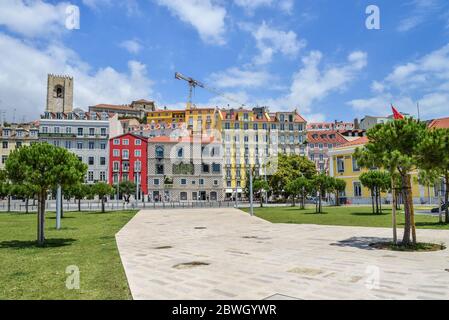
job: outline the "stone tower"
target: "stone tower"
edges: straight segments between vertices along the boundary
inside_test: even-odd
[[[62,76],[50,74],[48,75],[47,92],[47,102],[46,111],[51,112],[73,112],[73,78],[68,76]]]

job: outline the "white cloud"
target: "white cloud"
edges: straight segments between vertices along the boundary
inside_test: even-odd
[[[132,40],[127,40],[122,42],[119,46],[127,50],[129,53],[134,54],[138,54],[143,48],[141,44],[138,40],[134,39],[130,39]]]
[[[302,59],[303,66],[298,72],[294,74],[289,93],[285,96],[272,102],[278,106],[299,106],[304,113],[310,113],[315,103],[322,100],[332,93],[344,90],[349,83],[354,80],[356,76],[367,64],[367,54],[363,52],[357,51],[350,54],[347,59],[346,63],[338,66],[333,66],[325,68],[319,68],[323,57],[321,52],[317,51],[313,51]]]
[[[260,53],[254,58],[254,63],[259,65],[266,64],[271,62],[275,54],[280,53],[286,56],[293,57],[297,56],[300,50],[306,46],[306,41],[302,39],[298,39],[297,34],[291,30],[287,32],[275,28],[269,25],[264,21],[261,25],[256,28],[250,25],[240,25],[243,29],[251,32],[256,41],[256,45]]]
[[[47,73],[66,74],[73,76],[75,80],[74,91],[75,106],[85,108],[90,105],[101,103],[115,103],[119,104],[126,103],[139,98],[149,98],[152,94],[152,81],[148,78],[146,66],[136,61],[128,62],[128,72],[120,72],[110,67],[94,70],[71,50],[61,45],[50,45],[41,50],[28,43],[0,33],[0,52],[2,52],[2,59],[0,59],[0,95],[1,99],[0,108],[10,114],[13,108],[17,109],[17,116],[26,115],[28,120],[35,119],[45,110],[46,96],[46,85]]]
[[[66,14],[65,11],[69,3],[63,2],[55,5],[39,0],[32,0],[28,1],[22,0],[0,0],[0,25],[4,26],[11,31],[28,37],[36,37],[62,33],[65,29]]]
[[[252,14],[255,10],[261,7],[271,7],[275,5],[282,11],[289,14],[292,12],[294,5],[294,0],[234,0],[234,3],[239,6],[245,9],[248,13]]]
[[[156,0],[159,5],[167,7],[173,15],[177,17],[182,21],[191,25],[195,28],[204,42],[221,45],[225,43],[224,35],[225,31],[225,25],[226,9],[213,1],[214,0]]]
[[[137,0],[123,0],[119,1],[105,0],[82,0],[82,3],[86,6],[94,10],[100,10],[102,7],[115,5],[117,6],[126,8],[128,16],[129,15],[138,14],[140,13],[139,6]]]
[[[255,71],[243,70],[233,67],[221,72],[211,74],[210,78],[208,82],[212,83],[216,86],[220,88],[233,88],[237,87],[246,88],[257,88],[263,86],[269,82],[270,78],[270,74],[264,71]]]
[[[390,103],[394,103],[399,108],[405,112],[416,114],[416,105],[418,100],[421,106],[421,114],[425,116],[437,116],[447,114],[449,98],[449,43],[441,48],[412,61],[395,66],[391,72],[381,81],[374,81],[372,87],[374,97],[353,100],[348,103],[357,111],[376,112],[383,106],[384,110],[388,111]]]
[[[438,12],[444,6],[440,0],[414,0],[406,4],[407,5],[412,7],[412,10],[408,14],[408,16],[402,19],[397,26],[397,30],[400,32],[406,32],[411,30],[417,27],[423,23],[430,18],[430,19],[434,19],[434,14]]]

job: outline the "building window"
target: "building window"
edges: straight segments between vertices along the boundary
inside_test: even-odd
[[[134,163],[135,171],[136,172],[141,172],[141,166],[142,168],[141,161],[137,161]]]
[[[93,182],[94,180],[94,175],[93,171],[89,171],[88,174],[88,180],[89,182]]]
[[[156,146],[156,157],[159,158],[164,158],[164,148],[162,146],[158,146],[157,148]]]
[[[5,164],[8,158],[8,156],[4,155],[2,157],[2,164]]]
[[[218,180],[214,180],[214,186],[218,186],[219,183]]]
[[[114,161],[113,164],[113,171],[117,172],[118,170],[119,172],[120,163],[118,161]]]
[[[202,179],[199,179],[199,185],[204,185],[204,179],[200,178]]]
[[[94,165],[94,157],[89,157],[88,160],[88,164],[90,165]]]
[[[113,142],[114,145],[120,145],[120,140],[118,139],[114,139]]]
[[[72,145],[71,146],[71,141],[65,141],[65,148],[67,149],[71,149]]]
[[[78,136],[83,136],[84,135],[84,131],[83,128],[78,128],[77,130]]]
[[[338,157],[337,160],[337,170],[339,173],[343,173],[345,171],[344,158],[342,157]]]
[[[208,173],[210,172],[210,168],[209,164],[202,164],[202,172],[204,173]]]
[[[212,169],[213,173],[220,173],[221,171],[221,165],[216,163],[213,163],[212,165]]]
[[[135,150],[135,157],[141,157],[141,150]]]
[[[100,181],[105,182],[106,180],[106,173],[103,171],[101,171],[100,174]]]
[[[210,200],[212,201],[216,201],[217,199],[217,192],[212,191],[211,193],[210,191]]]
[[[113,156],[115,157],[119,157],[120,155],[120,150],[116,149],[114,149],[113,152]]]
[[[106,157],[100,157],[100,165],[104,166],[105,164],[106,166]]]
[[[153,181],[154,185],[159,185],[160,183],[159,179],[154,179]]]
[[[77,149],[81,150],[82,148],[83,150],[83,142],[77,142]]]
[[[360,171],[360,166],[358,164],[356,159],[354,158],[356,157],[352,157],[352,161],[353,171],[356,172]]]
[[[89,150],[94,150],[95,148],[95,142],[91,141],[89,141]]]
[[[125,159],[129,159],[129,150],[124,149],[126,150],[122,150],[122,158]]]
[[[135,139],[135,145],[141,145],[141,140],[139,139]]]
[[[90,136],[94,136],[95,134],[95,128],[89,128],[89,134]]]
[[[362,195],[362,187],[360,182],[354,182],[354,197],[361,197]]]
[[[187,184],[187,180],[185,179],[181,179],[181,185],[186,185]]]
[[[156,164],[156,174],[161,175],[165,174],[164,173],[164,165],[160,164]]]
[[[180,195],[180,200],[182,201],[186,201],[187,199],[187,192],[181,192]]]
[[[101,130],[101,136],[106,136],[107,134],[107,130],[108,129],[104,128],[99,129]]]
[[[122,140],[123,144],[124,145],[129,145],[129,140],[128,139],[124,139]]]
[[[106,143],[101,143],[100,145],[100,149],[105,150],[106,148]]]
[[[3,147],[3,149],[8,149],[8,142],[7,141],[3,141],[2,145]]]
[[[197,193],[198,192],[192,192],[192,199],[193,201],[197,201],[198,200]]]

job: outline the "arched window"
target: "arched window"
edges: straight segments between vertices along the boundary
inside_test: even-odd
[[[159,158],[164,158],[164,148],[161,146],[157,146],[156,149],[156,157]]]
[[[63,98],[64,94],[64,89],[61,85],[57,85],[55,88],[55,97],[58,98]]]

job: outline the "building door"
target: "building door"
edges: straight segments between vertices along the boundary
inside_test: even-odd
[[[206,196],[206,192],[204,191],[200,191],[199,196],[199,200],[201,201],[205,201],[207,200]]]

